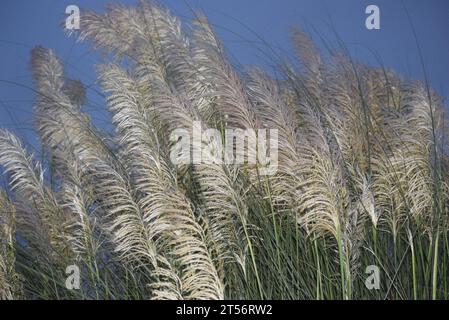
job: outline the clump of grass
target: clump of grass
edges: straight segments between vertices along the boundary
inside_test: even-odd
[[[258,69],[236,70],[228,60],[225,49],[205,17],[200,16],[187,27],[163,8],[143,1],[138,7],[110,7],[106,13],[83,12],[80,38],[107,52],[107,61],[97,69],[116,131],[112,137],[93,125],[83,107],[86,102],[84,85],[65,76],[62,64],[53,51],[39,46],[32,50],[31,63],[37,96],[34,110],[36,129],[45,153],[38,162],[11,132],[0,130],[0,165],[10,184],[0,194],[0,299],[203,299],[448,299],[448,164],[446,132],[447,124],[441,99],[425,85],[404,79],[389,70],[365,66],[338,52],[323,57],[309,37],[298,28],[292,32],[299,63],[280,63],[275,76]],[[274,175],[261,176],[262,163],[238,165],[219,162],[211,152],[207,163],[175,165],[170,158],[172,130],[184,129],[191,135],[198,121],[219,130],[225,140],[224,128],[251,129],[278,129],[278,169]],[[70,265],[78,266],[82,276],[79,290],[66,288],[66,269]],[[365,268],[373,264],[380,269],[380,288],[371,290],[365,284]],[[249,137],[248,146],[254,153],[257,137]]]

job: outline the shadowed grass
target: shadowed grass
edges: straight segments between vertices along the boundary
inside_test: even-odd
[[[39,46],[32,50],[31,61],[36,93],[35,122],[44,155],[39,163],[10,131],[0,130],[0,166],[9,185],[0,194],[0,299],[449,299],[448,280],[448,186],[447,125],[441,100],[426,83],[409,82],[389,70],[365,66],[353,60],[344,46],[323,56],[308,35],[295,28],[292,39],[299,60],[279,63],[274,76],[262,70],[238,70],[229,62],[225,49],[205,17],[198,14],[192,24],[184,25],[161,6],[142,1],[137,7],[111,6],[106,13],[83,12],[83,26],[77,36],[109,54],[97,69],[115,131],[112,136],[102,134],[85,111],[85,90],[82,84],[67,78],[54,51]],[[221,163],[211,148],[225,141],[225,129],[278,129],[278,167],[274,175],[262,175],[264,164]],[[173,131],[180,128],[192,136],[198,123],[220,130],[220,141],[203,141],[196,151],[203,151],[210,162],[177,165],[173,160]],[[68,290],[66,268],[75,264],[80,270],[80,289]],[[247,150],[256,152],[258,136],[248,136]],[[379,268],[379,289],[372,274],[365,272],[370,265]]]

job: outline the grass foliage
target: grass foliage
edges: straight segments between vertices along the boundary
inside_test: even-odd
[[[8,184],[0,194],[0,299],[388,299],[449,299],[448,185],[447,124],[441,99],[425,84],[403,79],[392,71],[356,63],[341,49],[323,57],[307,35],[297,28],[291,34],[298,61],[277,63],[275,75],[256,68],[238,70],[228,61],[224,47],[205,17],[199,15],[190,25],[184,25],[166,9],[144,1],[136,7],[111,6],[106,13],[82,12],[79,38],[105,53],[104,63],[96,68],[115,130],[113,136],[94,126],[84,109],[85,86],[65,76],[62,64],[53,51],[39,46],[31,51],[31,64],[37,96],[34,111],[35,127],[44,151],[39,159],[29,153],[19,139],[8,130],[0,130],[0,165]],[[170,132],[181,127],[191,134],[196,121],[224,132],[224,128],[279,129],[279,163],[276,175],[260,176],[260,166],[225,164],[214,162],[175,166],[170,160]],[[81,270],[81,289],[66,289],[67,266],[76,264]],[[380,269],[380,289],[368,290],[366,268],[373,264]],[[249,148],[256,146],[250,137]]]

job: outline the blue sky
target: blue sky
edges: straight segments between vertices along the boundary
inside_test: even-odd
[[[289,42],[289,30],[291,26],[298,25],[311,32],[312,37],[316,39],[322,38],[331,43],[335,43],[336,33],[344,41],[352,56],[361,61],[373,65],[383,65],[413,79],[423,79],[423,72],[414,36],[404,8],[406,7],[414,24],[431,86],[447,100],[449,96],[449,18],[449,1],[441,0],[256,0],[249,1],[241,0],[166,0],[160,2],[185,21],[192,17],[192,10],[203,10],[215,26],[235,64],[268,66],[270,62],[262,52],[266,52],[268,44],[282,55],[292,56],[292,48]],[[101,58],[86,44],[76,43],[74,38],[67,38],[60,26],[65,17],[66,5],[75,4],[82,8],[104,10],[106,3],[118,3],[133,4],[137,1],[123,0],[69,0],[41,0],[37,1],[17,0],[4,0],[0,8],[0,80],[15,82],[19,85],[0,82],[0,127],[6,127],[33,143],[35,136],[32,132],[32,111],[34,96],[29,66],[29,50],[39,44],[55,49],[64,62],[69,76],[80,80],[93,88],[88,91],[88,104],[86,108],[98,125],[108,121],[104,108],[103,98],[96,92],[94,66]],[[365,7],[375,3],[380,9],[381,30],[367,30],[365,26]]]

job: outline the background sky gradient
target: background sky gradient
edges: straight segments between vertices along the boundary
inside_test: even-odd
[[[251,1],[237,0],[165,0],[160,2],[187,23],[193,16],[193,10],[203,10],[223,41],[233,63],[237,65],[257,65],[269,68],[274,62],[274,54],[268,56],[263,52],[274,52],[281,56],[292,56],[293,52],[289,39],[291,26],[298,25],[310,33],[324,52],[325,48],[320,38],[336,47],[338,37],[343,40],[354,59],[373,65],[383,65],[396,71],[406,77],[422,81],[424,77],[416,42],[405,8],[409,13],[421,47],[426,71],[431,85],[447,102],[449,85],[449,1],[443,0],[286,0],[255,0]],[[95,79],[94,65],[100,61],[100,56],[84,43],[76,43],[75,38],[66,36],[61,25],[65,18],[65,7],[73,3],[81,8],[103,10],[108,3],[134,4],[138,1],[122,0],[41,0],[37,1],[17,0],[5,0],[0,7],[0,127],[9,128],[36,147],[32,121],[32,109],[35,99],[29,67],[29,51],[38,44],[54,49],[64,62],[68,76],[80,80],[88,86],[88,104],[84,110],[90,113],[96,124],[105,126],[109,119],[105,110],[103,97],[99,94]],[[365,8],[372,3],[380,7],[381,30],[366,30],[365,25]],[[18,84],[6,83],[2,81],[10,81]]]

